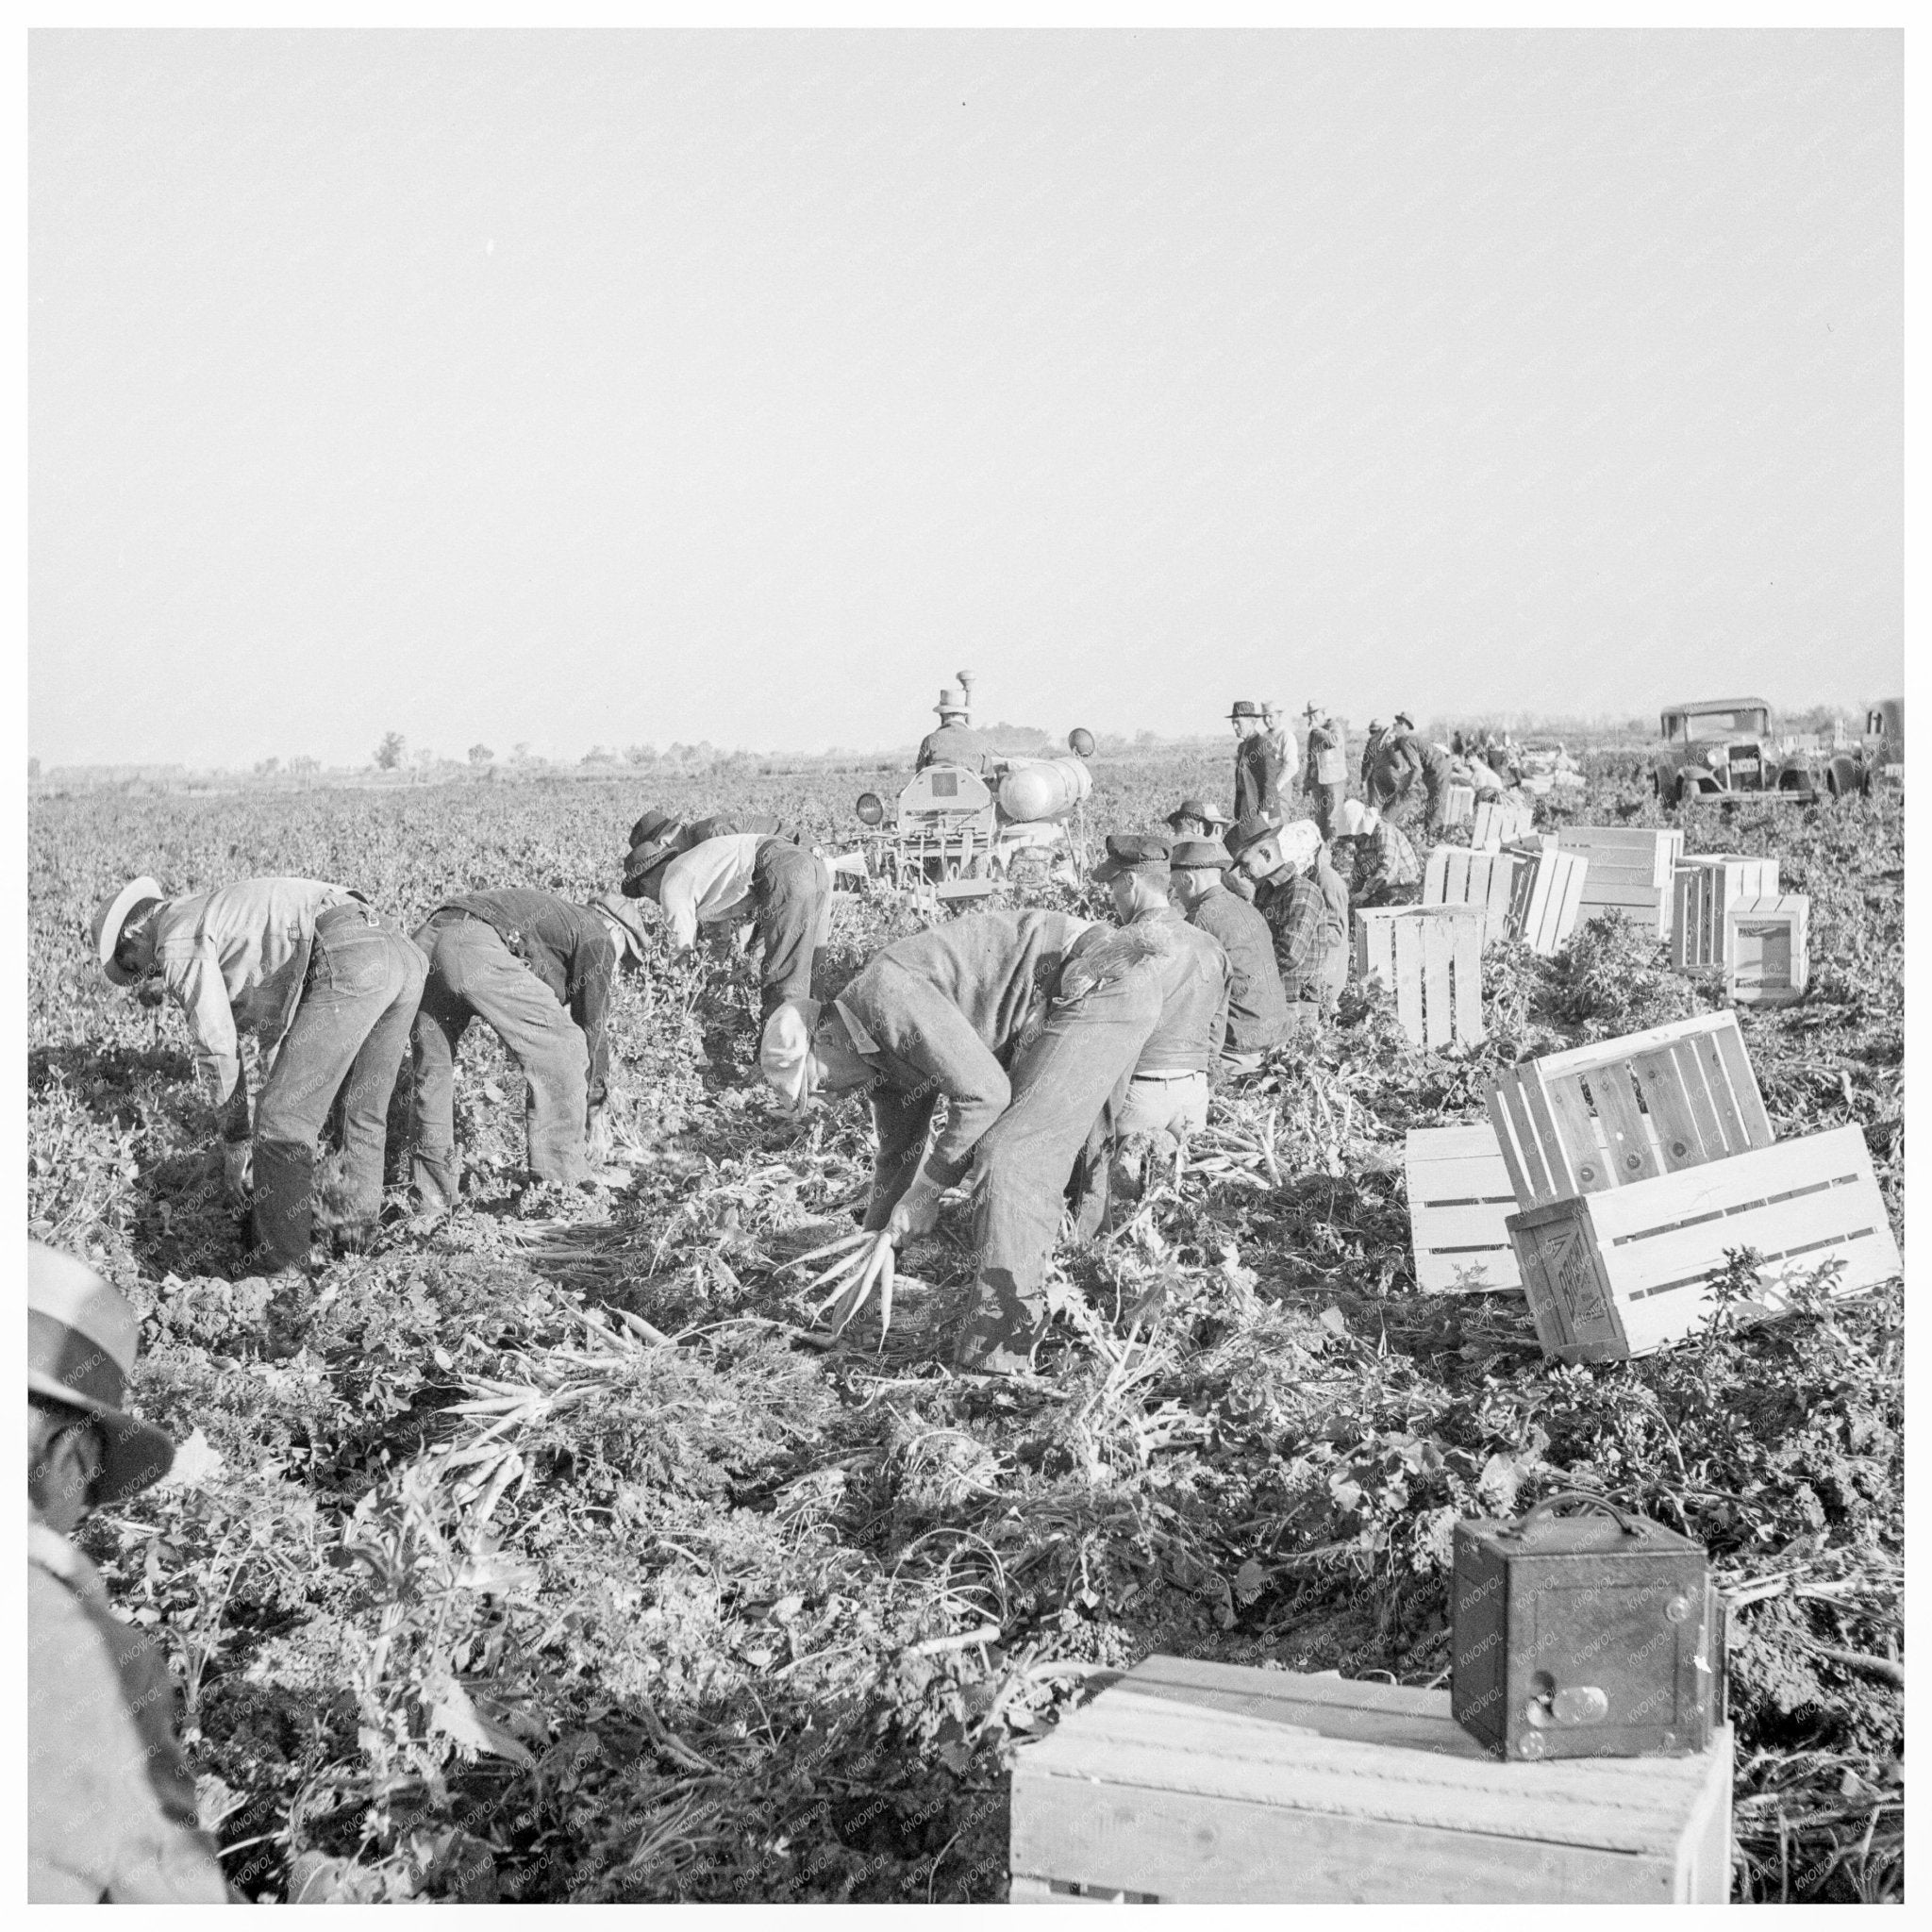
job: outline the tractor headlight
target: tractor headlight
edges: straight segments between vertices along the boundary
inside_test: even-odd
[[[885,815],[883,802],[875,792],[867,791],[859,795],[856,805],[856,813],[862,824],[869,827],[876,827],[882,823]]]

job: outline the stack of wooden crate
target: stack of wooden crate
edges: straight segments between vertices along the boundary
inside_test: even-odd
[[[1400,1024],[1415,1045],[1435,1048],[1474,1044],[1486,1037],[1481,996],[1481,956],[1485,913],[1481,908],[1465,905],[1357,908],[1355,957],[1360,981],[1379,980],[1393,996]]]
[[[1787,1278],[1840,1259],[1840,1292],[1863,1290],[1900,1273],[1899,1257],[1860,1131],[1851,1126],[1776,1144],[1734,1014],[1724,1011],[1522,1063],[1491,1085],[1489,1108],[1519,1208],[1507,1223],[1543,1350],[1567,1361],[1610,1360],[1649,1352],[1690,1333],[1707,1314],[1707,1288],[1730,1251],[1750,1248],[1760,1256],[1757,1299],[1775,1307]]]
[[[1455,1722],[1448,1691],[1154,1656],[1015,1756],[1010,1785],[1010,1903],[1724,1903],[1729,1892],[1732,1739],[1727,1726],[1697,1756],[1499,1761]]]
[[[1684,833],[1678,828],[1565,825],[1557,834],[1559,849],[1586,858],[1588,869],[1581,894],[1580,915],[1584,920],[1613,911],[1660,939],[1670,933],[1674,866],[1683,854]]]
[[[1505,845],[1518,842],[1529,837],[1533,822],[1533,805],[1526,796],[1507,796],[1502,799],[1475,805],[1472,819],[1472,848],[1478,850],[1497,850]]]
[[[1779,860],[1734,855],[1685,854],[1674,864],[1672,936],[1672,965],[1681,971],[1725,967],[1728,961],[1725,936],[1727,911],[1744,902],[1775,897],[1779,891]]]

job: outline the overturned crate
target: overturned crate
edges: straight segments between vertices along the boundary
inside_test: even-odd
[[[1489,1109],[1520,1208],[1525,1209],[1628,1185],[1770,1145],[1774,1138],[1734,1012],[1706,1015],[1521,1063],[1499,1074],[1490,1087]]]
[[[1393,996],[1400,1024],[1414,1044],[1431,1049],[1474,1044],[1486,1037],[1480,992],[1484,912],[1470,906],[1417,906],[1357,909],[1356,967],[1363,984],[1378,978]]]
[[[1808,985],[1808,895],[1790,894],[1740,902],[1728,908],[1725,916],[1726,991],[1734,1003],[1749,1005],[1783,1005],[1803,998]]]
[[[1731,1253],[1749,1248],[1759,1257],[1748,1299],[1769,1314],[1784,1306],[1792,1278],[1839,1261],[1838,1293],[1857,1292],[1901,1274],[1900,1258],[1860,1129],[1849,1126],[1760,1148],[1705,1165],[1511,1215],[1508,1225],[1540,1341],[1546,1354],[1570,1363],[1616,1360],[1651,1352],[1691,1334],[1712,1311],[1710,1290]]]
[[[1512,875],[1512,890],[1507,925],[1508,936],[1520,939],[1534,953],[1544,958],[1555,954],[1573,933],[1578,916],[1588,863],[1579,857],[1562,852],[1553,839],[1520,845],[1512,849],[1521,862]]]
[[[1726,914],[1736,905],[1778,895],[1779,861],[1774,858],[1696,854],[1680,857],[1674,864],[1672,932],[1672,964],[1684,972],[1727,964]]]
[[[1010,1903],[1724,1903],[1729,1890],[1732,1738],[1726,1727],[1700,1756],[1499,1762],[1454,1721],[1449,1691],[1154,1656],[1014,1757],[1010,1804]]]
[[[1517,1203],[1493,1127],[1487,1123],[1408,1130],[1405,1141],[1405,1170],[1417,1287],[1426,1292],[1459,1292],[1520,1289],[1522,1280],[1507,1223]]]
[[[1567,825],[1557,831],[1558,848],[1582,858],[1589,863],[1580,901],[1580,916],[1586,920],[1610,911],[1656,937],[1666,937],[1671,929],[1674,868],[1683,853],[1684,833],[1678,828]]]
[[[1494,850],[1522,841],[1531,835],[1534,812],[1533,802],[1526,796],[1507,796],[1475,805],[1472,817],[1472,849]]]
[[[1425,906],[1470,906],[1483,913],[1483,944],[1495,943],[1507,937],[1514,879],[1522,860],[1515,853],[1481,851],[1440,843],[1431,850],[1425,869],[1422,904]]]

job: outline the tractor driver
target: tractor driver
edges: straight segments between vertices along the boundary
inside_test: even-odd
[[[992,776],[999,759],[987,737],[972,728],[963,695],[953,687],[941,689],[936,709],[940,719],[939,728],[927,735],[919,745],[915,765],[915,774],[936,763],[961,767],[980,777]]]

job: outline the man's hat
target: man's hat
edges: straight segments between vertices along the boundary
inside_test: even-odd
[[[969,708],[959,691],[950,686],[941,690],[938,703],[934,708],[937,712],[943,715],[949,712],[966,713]]]
[[[1229,817],[1217,807],[1198,797],[1188,797],[1165,819],[1170,827],[1175,827],[1179,819],[1188,818],[1207,824],[1224,826],[1230,823]]]
[[[28,1391],[85,1411],[96,1419],[105,1447],[102,1474],[92,1486],[90,1501],[97,1505],[125,1498],[150,1486],[167,1473],[174,1459],[174,1443],[161,1430],[126,1413],[121,1406],[137,1352],[138,1321],[124,1298],[91,1267],[72,1257],[31,1241],[28,1245]]]
[[[646,810],[634,824],[629,835],[629,845],[633,848],[656,840],[668,828],[678,823],[672,814],[654,808]]]
[[[1414,729],[1414,720],[1405,711],[1397,711],[1394,715],[1394,724],[1399,726],[1405,726],[1410,729]]]
[[[774,1011],[764,1027],[760,1041],[759,1061],[761,1074],[789,1112],[802,1112],[811,1099],[812,1045],[822,1010],[821,1004],[808,998],[784,1003]]]
[[[643,919],[633,899],[627,900],[608,891],[593,896],[587,903],[593,909],[601,912],[618,927],[625,941],[625,949],[631,958],[641,964],[646,954],[646,930]]]
[[[1233,862],[1228,851],[1220,840],[1191,839],[1174,843],[1169,860],[1172,869],[1210,869],[1224,872]]]
[[[1305,708],[1304,717],[1311,720],[1324,718],[1326,713],[1323,707],[1311,700]]]
[[[660,814],[660,822],[645,839],[635,841],[625,863],[624,877],[625,888],[640,880],[657,865],[684,849],[685,827],[681,822]],[[625,896],[635,897],[638,893],[626,891]]]
[[[1245,814],[1223,836],[1226,849],[1237,860],[1248,848],[1279,832],[1281,821],[1274,815],[1262,809]]]
[[[1105,856],[1091,874],[1095,882],[1104,884],[1129,872],[1154,876],[1166,874],[1170,864],[1171,841],[1158,834],[1115,834],[1108,836],[1105,842]]]
[[[108,979],[116,986],[131,985],[133,977],[115,963],[114,955],[125,927],[132,914],[142,905],[164,898],[161,886],[151,876],[142,875],[130,881],[97,908],[92,924],[92,939],[100,963]]]
[[[1244,718],[1261,719],[1262,715],[1261,707],[1255,701],[1244,699],[1234,701],[1229,716],[1230,720]]]
[[[1387,729],[1382,721],[1376,719],[1371,721],[1367,727],[1368,732],[1373,735]]]

